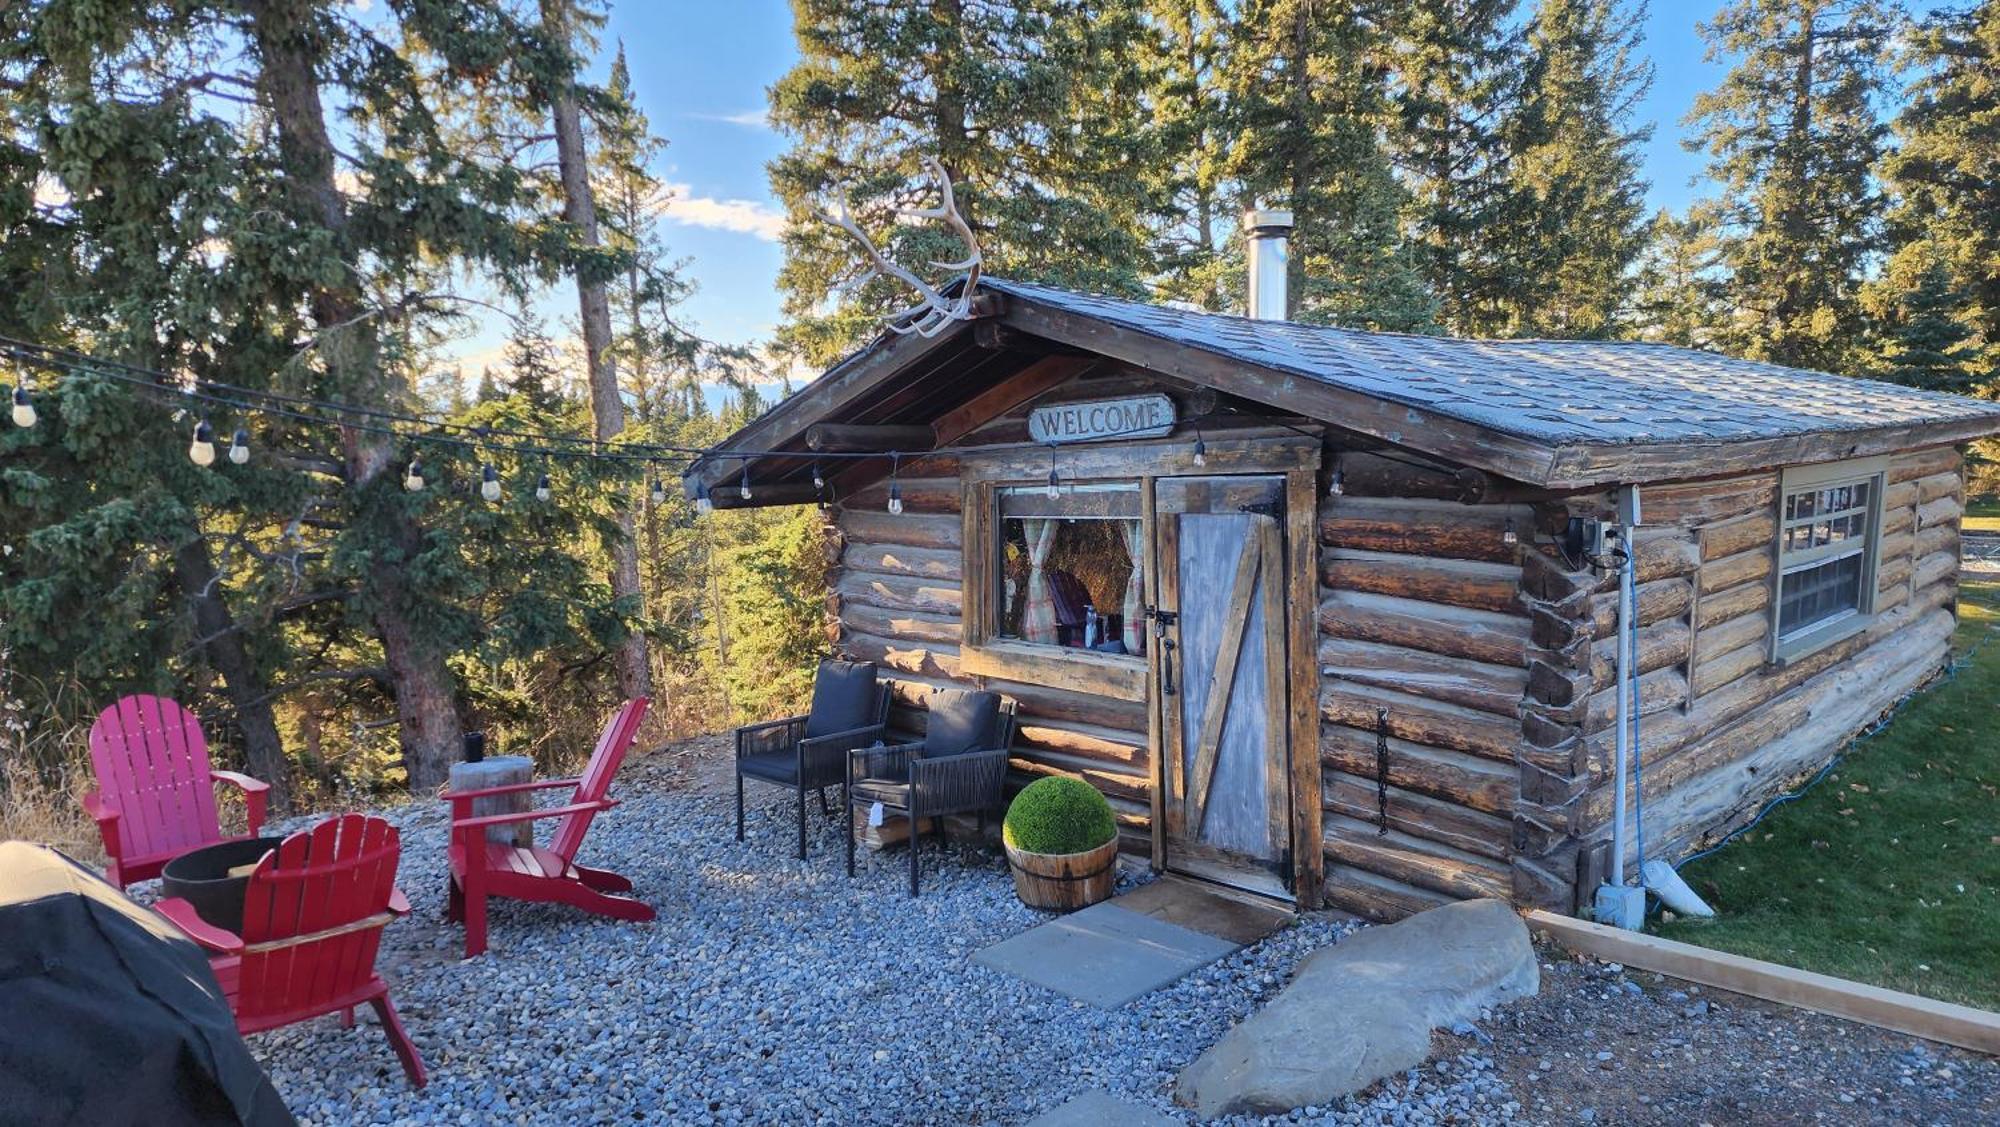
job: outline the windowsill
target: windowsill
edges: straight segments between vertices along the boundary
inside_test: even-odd
[[[1771,661],[1772,666],[1780,669],[1814,654],[1828,646],[1838,643],[1866,630],[1875,620],[1875,615],[1856,613],[1809,629],[1788,639],[1781,639],[1778,644],[1778,651]]]
[[[960,661],[963,674],[985,676],[1028,684],[1041,684],[1072,691],[1135,701],[1146,700],[1149,664],[1144,656],[1113,654],[1004,639],[992,639],[962,646]]]

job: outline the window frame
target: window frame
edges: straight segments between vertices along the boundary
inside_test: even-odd
[[[1878,597],[1877,584],[1888,458],[1879,457],[1784,468],[1780,474],[1774,506],[1775,524],[1771,549],[1773,562],[1768,626],[1771,662],[1780,666],[1804,657],[1866,629],[1874,621]],[[1807,625],[1787,634],[1781,631],[1786,575],[1851,557],[1853,552],[1823,550],[1818,546],[1788,551],[1784,542],[1788,525],[1811,524],[1820,514],[1788,521],[1785,502],[1794,495],[1836,486],[1868,484],[1867,508],[1862,514],[1859,589],[1854,610]]]

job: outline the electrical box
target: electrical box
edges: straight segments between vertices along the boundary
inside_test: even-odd
[[[1565,530],[1563,547],[1565,556],[1576,565],[1598,567],[1607,550],[1607,523],[1596,519],[1577,517],[1571,517]]]
[[[1642,930],[1645,918],[1646,892],[1645,888],[1605,883],[1596,890],[1593,906],[1593,915],[1597,923],[1633,931]]]

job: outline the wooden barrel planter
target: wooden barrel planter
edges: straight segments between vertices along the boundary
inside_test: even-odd
[[[1066,911],[1086,907],[1108,898],[1113,890],[1119,842],[1115,836],[1099,847],[1077,853],[1049,854],[1026,852],[1007,845],[1006,850],[1018,897],[1030,907]]]

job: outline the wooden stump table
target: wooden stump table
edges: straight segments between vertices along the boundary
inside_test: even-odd
[[[486,758],[478,762],[460,762],[449,767],[448,791],[472,790],[533,781],[533,760],[525,756],[501,756]],[[473,817],[532,810],[532,792],[523,791],[474,799],[470,804]],[[487,827],[488,841],[522,847],[533,846],[533,822],[526,820]]]

